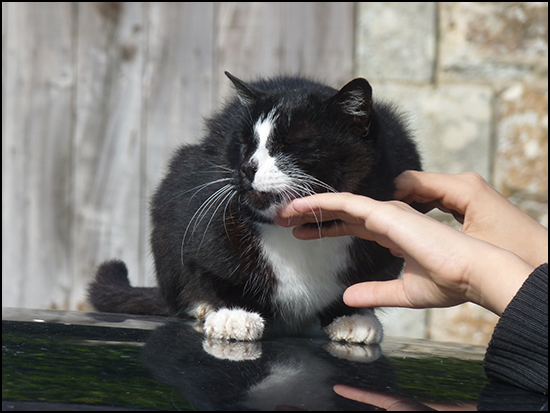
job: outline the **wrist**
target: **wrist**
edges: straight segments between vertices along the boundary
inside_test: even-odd
[[[513,253],[499,248],[489,244],[484,243],[486,248],[481,248],[476,255],[477,259],[472,266],[473,270],[469,274],[469,284],[467,294],[469,300],[491,311],[500,316],[505,309],[534,269],[535,268]]]

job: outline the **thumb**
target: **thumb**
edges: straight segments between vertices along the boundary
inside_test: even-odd
[[[403,282],[401,279],[376,282],[372,281],[360,283],[351,286],[344,291],[343,299],[346,305],[353,307],[412,307],[412,305],[404,293],[403,286]]]

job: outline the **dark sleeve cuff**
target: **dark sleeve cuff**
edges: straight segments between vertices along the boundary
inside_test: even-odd
[[[537,267],[523,285],[505,310],[496,326],[485,356],[484,365],[485,373],[490,380],[497,380],[529,390],[544,393],[548,391],[548,263]]]

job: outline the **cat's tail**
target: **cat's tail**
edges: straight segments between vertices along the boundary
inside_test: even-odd
[[[128,278],[128,271],[125,263],[119,260],[112,260],[105,262],[99,266],[94,281],[88,285],[88,300],[97,311],[105,312],[135,314],[146,315],[158,315],[165,316],[171,314],[167,304],[161,296],[158,288],[131,287]]]

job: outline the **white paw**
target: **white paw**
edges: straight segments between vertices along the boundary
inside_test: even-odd
[[[332,323],[325,327],[323,330],[331,340],[338,341],[345,341],[354,343],[377,344],[381,342],[383,336],[382,325],[372,312],[365,314],[357,314],[339,317],[333,320]]]
[[[250,312],[240,309],[234,309],[222,308],[207,315],[204,324],[204,332],[207,337],[226,340],[231,339],[242,341],[252,341],[260,339],[262,337],[265,325],[265,321],[258,313]]]

